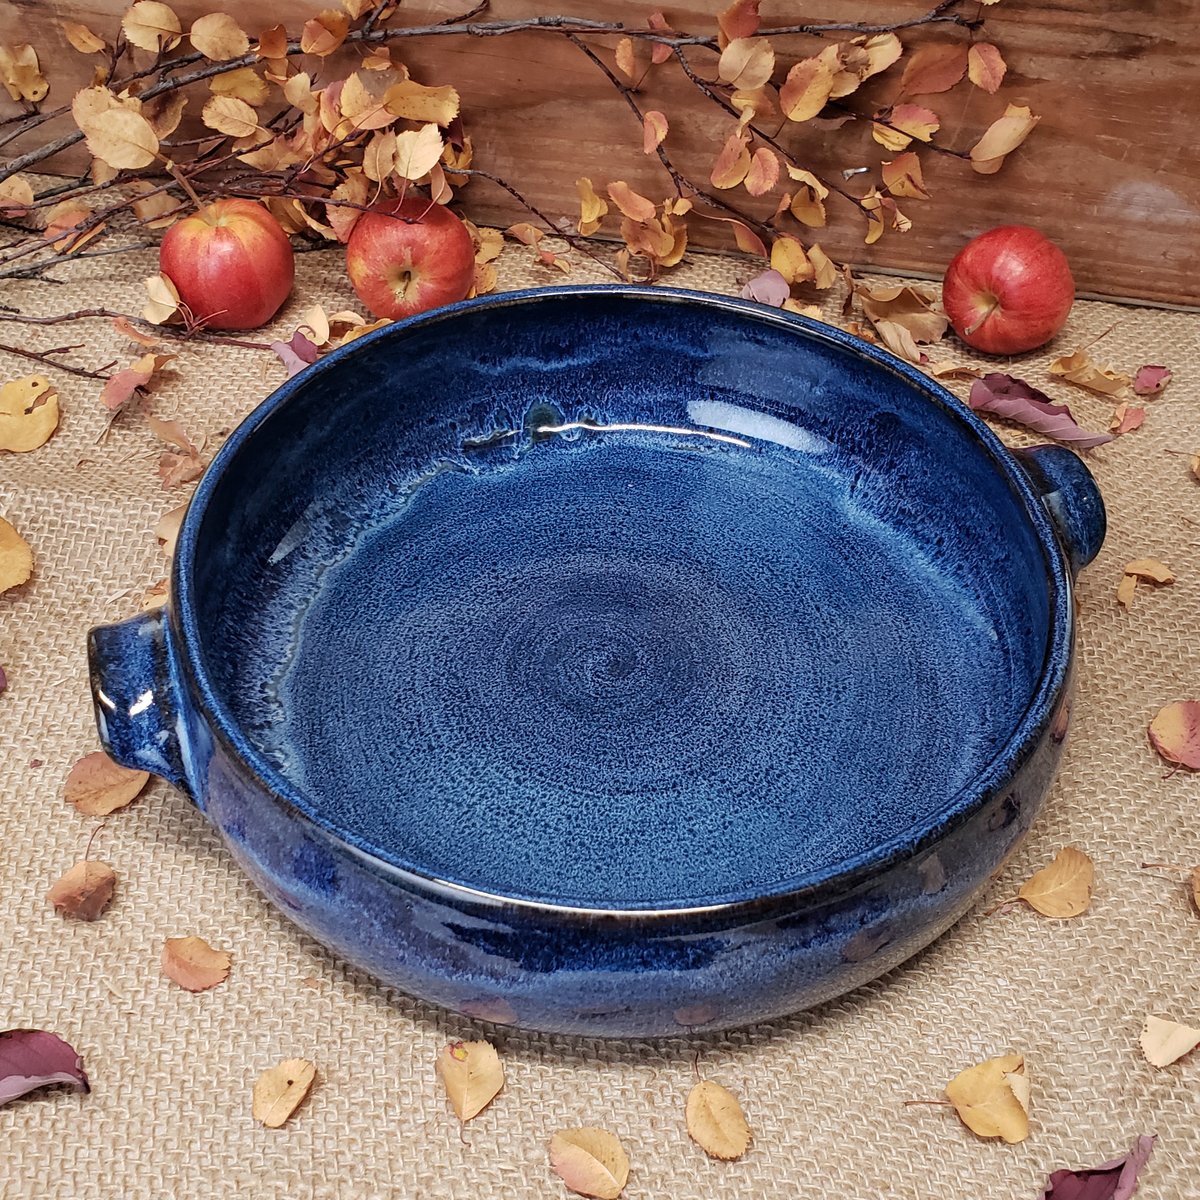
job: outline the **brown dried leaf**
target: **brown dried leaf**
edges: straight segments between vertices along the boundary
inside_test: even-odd
[[[986,92],[994,94],[1002,83],[1007,66],[998,48],[993,43],[973,43],[968,50],[968,75],[971,82]]]
[[[399,178],[415,181],[428,174],[441,158],[443,146],[442,136],[436,123],[426,123],[420,130],[403,132],[397,135],[396,165],[395,172]]]
[[[243,56],[249,52],[249,39],[235,19],[226,12],[214,12],[198,18],[193,22],[188,36],[194,48],[206,57],[214,61],[225,61]]]
[[[469,1121],[482,1112],[501,1090],[504,1082],[503,1065],[494,1047],[486,1041],[456,1042],[449,1043],[441,1052],[436,1065],[451,1104],[460,1121]]]
[[[263,104],[270,95],[270,86],[252,67],[246,66],[215,76],[209,80],[210,91],[215,95],[230,96],[244,101],[254,107]],[[160,137],[166,136],[160,132]]]
[[[689,1094],[686,1104],[686,1122],[689,1135],[709,1156],[726,1161],[737,1159],[745,1153],[751,1141],[751,1132],[737,1098],[721,1085],[705,1080],[696,1084]]]
[[[657,65],[665,62],[672,56],[671,47],[656,43],[651,43],[651,63]],[[650,29],[660,32],[667,32],[671,28],[664,15],[661,11],[656,11],[647,17],[647,25]]]
[[[875,324],[882,320],[888,320],[906,328],[917,342],[930,343],[940,340],[946,332],[949,322],[944,313],[934,310],[933,305],[937,295],[933,290],[921,285],[897,285],[875,288],[861,284],[855,289],[867,317]]]
[[[1138,1042],[1146,1059],[1153,1067],[1162,1068],[1171,1065],[1200,1044],[1200,1029],[1148,1014]]]
[[[1186,767],[1193,770],[1200,770],[1200,701],[1187,700],[1173,702],[1161,708],[1149,726],[1148,735],[1152,746],[1162,758],[1173,765]]]
[[[924,364],[924,370],[934,378],[943,379],[976,379],[980,377],[980,369],[962,365],[949,360],[940,361]]]
[[[93,860],[82,860],[76,863],[55,882],[47,892],[47,899],[61,915],[75,917],[87,921],[95,921],[111,901],[117,877],[109,864]]]
[[[0,517],[0,594],[26,582],[31,577],[33,566],[33,557],[31,547],[5,518]]]
[[[158,370],[177,357],[173,354],[149,352],[140,356],[130,367],[116,372],[106,380],[100,395],[100,402],[110,411],[117,411],[130,401],[138,389],[145,388]]]
[[[154,531],[161,548],[169,556],[173,555],[180,529],[188,507],[187,502],[163,514],[157,523]]]
[[[432,122],[441,126],[448,126],[459,113],[460,99],[456,90],[451,86],[427,87],[409,79],[391,86],[385,94],[384,101],[389,111],[396,116],[419,122]]]
[[[653,152],[666,138],[669,128],[667,119],[664,114],[656,110],[651,110],[644,113],[643,124],[643,153],[648,154]]]
[[[160,273],[142,280],[149,299],[142,310],[142,317],[154,325],[168,324],[179,317],[181,301],[173,282],[165,275]]]
[[[139,0],[125,13],[121,24],[128,42],[140,48],[155,53],[175,48],[182,39],[182,27],[178,17],[168,5],[152,0]]]
[[[147,120],[156,136],[160,141],[168,137],[177,129],[187,102],[187,97],[178,93],[169,93],[153,98],[142,106],[141,113]],[[217,83],[215,78],[212,83]]]
[[[301,49],[303,53],[325,57],[337,50],[345,39],[349,28],[349,17],[344,13],[329,9],[321,11],[317,16],[306,21],[301,34]]]
[[[287,52],[287,32],[284,24],[277,24],[258,33],[255,51],[258,59],[277,60],[284,60]]]
[[[253,1117],[269,1128],[280,1128],[296,1110],[308,1094],[315,1080],[316,1067],[310,1060],[295,1059],[284,1061],[262,1073],[256,1081],[253,1089],[252,1108]]]
[[[901,78],[901,91],[911,95],[933,94],[948,91],[962,79],[968,67],[968,54],[966,45],[960,42],[950,43],[927,43],[918,47],[909,58]]]
[[[1062,356],[1053,361],[1048,368],[1050,373],[1089,391],[1105,396],[1117,396],[1132,384],[1131,377],[1095,363],[1084,349],[1080,349],[1070,355]]]
[[[1029,1086],[1025,1072],[1023,1055],[1011,1054],[987,1060],[960,1073],[946,1087],[945,1092],[962,1120],[973,1132],[982,1137],[1000,1137],[1010,1145],[1023,1141],[1029,1134],[1028,1108]]]
[[[1124,574],[1117,588],[1116,595],[1117,604],[1128,611],[1131,607],[1136,591],[1138,580],[1136,576],[1128,574]]]
[[[642,222],[652,220],[656,213],[656,207],[650,200],[631,189],[627,182],[617,180],[609,184],[607,190],[609,196],[620,211],[632,221]]]
[[[757,38],[740,38],[729,42],[722,52],[718,64],[718,76],[722,82],[741,90],[753,90],[764,86],[769,82],[775,66],[775,53],[768,40]]]
[[[57,429],[59,418],[58,394],[47,376],[35,374],[9,381],[0,387],[0,450],[20,453],[29,452],[42,446]]]
[[[163,578],[146,590],[141,599],[140,606],[143,611],[151,611],[165,605],[168,601],[170,592],[168,578]]]
[[[839,67],[837,45],[830,45],[817,56],[801,60],[793,66],[780,90],[779,101],[782,114],[790,121],[805,121],[818,115],[830,98],[835,73]]]
[[[49,89],[49,83],[41,72],[36,52],[30,44],[8,46],[0,43],[0,78],[14,101],[24,100],[36,103],[45,98]]]
[[[1191,901],[1195,912],[1200,916],[1200,865],[1191,871],[1188,884]]]
[[[77,22],[68,20],[60,20],[59,23],[70,45],[79,52],[86,54],[103,52],[107,47],[105,40],[97,35],[87,26]]]
[[[1009,104],[1006,108],[1004,115],[993,122],[970,151],[972,169],[981,174],[993,174],[999,170],[1006,156],[1022,144],[1041,118],[1032,114],[1029,107]]]
[[[750,167],[751,159],[745,135],[735,130],[726,140],[711,169],[710,180],[714,187],[721,189],[728,189],[738,186],[745,178]]]
[[[748,171],[743,182],[748,193],[753,196],[761,196],[770,191],[778,181],[780,173],[780,163],[773,151],[767,147],[761,145],[753,153]]]
[[[124,767],[116,763],[104,751],[96,751],[86,755],[71,768],[64,785],[64,798],[82,814],[88,816],[105,816],[130,804],[141,792],[149,780],[149,773]]]
[[[131,203],[135,215],[142,224],[149,228],[162,228],[174,223],[182,213],[180,202],[164,190],[159,190],[147,180],[133,180],[128,186],[137,197]]]
[[[201,119],[206,126],[226,135],[236,138],[271,136],[260,128],[257,112],[246,102],[233,96],[212,95],[206,102],[202,110]]]
[[[616,1200],[627,1183],[629,1171],[628,1158],[618,1139],[606,1130],[593,1127],[582,1127],[555,1132],[548,1147],[551,1168],[572,1192],[599,1200]]]
[[[929,194],[925,189],[921,164],[916,152],[910,151],[901,154],[895,159],[881,163],[882,177],[885,188],[894,197],[904,197],[920,199],[929,199]]]
[[[200,937],[169,938],[165,940],[161,960],[162,971],[175,983],[189,991],[196,992],[207,990],[223,982],[229,975],[231,963],[230,954],[215,949]]]
[[[919,348],[909,330],[896,322],[885,319],[873,322],[873,327],[881,342],[893,353],[914,364],[921,365],[927,358]]]
[[[781,235],[775,239],[771,247],[770,258],[771,269],[778,273],[788,285],[812,279],[815,273],[804,247],[799,240],[789,235]]]
[[[717,17],[720,43],[722,48],[733,40],[751,37],[758,29],[760,22],[759,8],[760,0],[735,0],[732,4],[721,12]]]
[[[1124,573],[1135,577],[1140,580],[1159,585],[1169,585],[1175,583],[1176,577],[1170,567],[1158,560],[1147,558],[1143,558],[1132,561],[1125,566]]]
[[[1071,918],[1082,914],[1090,905],[1094,868],[1092,861],[1087,855],[1073,847],[1063,847],[1051,863],[1037,872],[1023,884],[1017,896],[1042,915],[1059,919]]]

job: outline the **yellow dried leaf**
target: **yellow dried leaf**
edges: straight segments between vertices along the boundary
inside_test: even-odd
[[[1139,1040],[1142,1051],[1149,1064],[1157,1068],[1162,1068],[1172,1064],[1200,1044],[1200,1029],[1191,1027],[1152,1015],[1147,1015]]]
[[[649,199],[632,190],[626,182],[617,180],[609,184],[607,190],[609,196],[622,214],[633,221],[642,222],[653,219],[657,209]]]
[[[819,55],[801,60],[792,67],[779,93],[779,102],[782,113],[789,120],[802,122],[818,115],[830,98],[835,73],[839,66],[837,45],[830,45]]]
[[[303,27],[300,40],[302,53],[324,57],[330,55],[341,46],[349,29],[349,18],[347,14],[332,10],[324,10],[315,17],[308,20]]]
[[[643,153],[648,154],[653,152],[666,138],[669,128],[667,119],[664,114],[656,110],[651,110],[644,113],[643,124]]]
[[[1095,363],[1084,350],[1080,349],[1070,355],[1062,356],[1053,361],[1048,368],[1050,373],[1089,391],[1106,396],[1115,396],[1124,391],[1132,382],[1132,377]]]
[[[154,530],[156,538],[164,552],[169,556],[173,554],[182,523],[189,505],[185,503],[163,514],[158,521]]]
[[[771,149],[761,145],[753,153],[748,171],[743,182],[748,193],[753,196],[761,196],[770,191],[778,181],[780,170],[779,160]]]
[[[340,136],[347,136],[353,131],[381,129],[391,125],[395,119],[394,114],[387,108],[385,96],[376,96],[369,89],[360,74],[354,72],[345,81],[338,98],[338,108],[350,127],[340,126],[338,132]]]
[[[543,236],[543,232],[527,222],[521,222],[511,225],[504,232],[517,241],[527,246],[535,247]]]
[[[820,305],[803,304],[790,297],[785,299],[781,307],[786,311],[791,312],[817,320],[825,320]]]
[[[1029,1134],[1028,1107],[1029,1091],[1023,1056],[1011,1054],[989,1060],[961,1072],[946,1087],[945,1092],[965,1125],[981,1137],[1000,1137],[1010,1145],[1023,1141]]]
[[[158,189],[147,180],[133,180],[129,185],[131,191],[139,197],[132,201],[133,210],[140,223],[149,228],[161,228],[171,225],[182,213],[180,202],[166,191]]]
[[[929,199],[929,194],[925,189],[920,160],[914,151],[900,154],[896,159],[881,163],[882,178],[886,189],[894,197],[904,197],[920,199]]]
[[[809,260],[804,247],[799,240],[789,235],[781,235],[775,239],[771,247],[770,260],[770,267],[779,273],[789,285],[814,278],[814,268]]]
[[[789,165],[787,169],[789,177],[800,185],[791,201],[790,210],[797,220],[810,227],[820,227],[826,224],[826,215],[823,201],[829,195],[829,189],[813,174],[805,169]]]
[[[85,116],[78,123],[86,138],[88,149],[94,155],[115,169],[139,169],[153,163],[158,155],[158,139],[148,121],[142,114],[123,107],[115,107],[103,112]]]
[[[107,47],[107,43],[87,26],[74,21],[60,19],[59,23],[70,45],[80,53],[88,54],[103,52]]]
[[[155,325],[167,324],[178,317],[181,302],[179,294],[172,281],[165,275],[160,273],[142,280],[149,299],[142,310],[143,318]]]
[[[615,46],[614,57],[615,63],[619,71],[631,81],[635,78],[637,71],[635,59],[633,41],[628,37],[622,37]]]
[[[896,285],[873,288],[867,285],[860,285],[854,290],[862,304],[864,313],[875,325],[881,320],[889,320],[907,329],[916,341],[926,343],[936,342],[944,336],[949,323],[944,313],[933,310],[936,292],[921,285]]]
[[[260,32],[257,37],[255,51],[257,57],[261,60],[284,60],[287,52],[287,44],[288,40],[286,28],[283,24],[277,24]]]
[[[891,320],[881,319],[873,323],[873,328],[886,348],[901,358],[918,365],[922,362],[923,356],[910,331],[903,326]]]
[[[437,125],[448,126],[459,113],[460,100],[458,92],[451,86],[426,87],[408,78],[388,88],[383,99],[388,111],[398,117],[419,122],[432,122]]]
[[[868,78],[885,70],[901,57],[904,48],[895,34],[889,32],[868,37],[862,36],[839,48],[839,70],[835,73],[830,99],[840,98],[852,93]]]
[[[364,176],[373,181],[382,182],[395,170],[397,151],[397,136],[392,130],[376,132],[364,149],[362,163]]]
[[[41,72],[36,52],[32,45],[26,44],[11,46],[0,44],[0,79],[14,101],[24,100],[36,103],[45,98],[49,89],[49,84]]]
[[[104,751],[94,751],[76,762],[69,773],[64,786],[64,798],[82,814],[88,816],[105,816],[132,803],[149,781],[149,773],[124,767],[116,763]]]
[[[138,0],[126,13],[121,21],[128,42],[152,53],[173,49],[182,41],[182,27],[178,17],[168,5],[152,0]]]
[[[903,46],[894,32],[888,32],[854,40],[855,45],[860,43],[869,61],[865,73],[860,73],[860,78],[866,78],[882,72],[895,63],[903,54]]]
[[[374,0],[341,0],[342,6],[351,20],[357,20],[373,6]]]
[[[231,962],[229,954],[215,949],[202,938],[192,936],[180,938],[169,938],[165,940],[161,960],[162,970],[171,980],[187,990],[197,992],[207,990],[224,981],[229,975]]]
[[[580,202],[580,215],[577,227],[580,234],[586,236],[592,234],[598,229],[609,210],[607,202],[595,192],[590,178],[582,177],[576,180],[576,186]]]
[[[981,174],[997,173],[1003,163],[1005,156],[1020,146],[1041,118],[1032,114],[1028,107],[1008,104],[1004,115],[993,122],[970,151],[972,169]]]
[[[27,216],[34,201],[34,195],[31,183],[21,174],[15,174],[0,182],[0,212],[14,219]]]
[[[82,860],[76,863],[55,882],[47,892],[47,899],[59,913],[92,922],[98,918],[111,900],[116,884],[116,874],[108,864],[92,860]]]
[[[981,377],[981,371],[976,368],[962,365],[949,360],[942,361],[925,364],[923,369],[932,376],[939,379],[973,379]]]
[[[808,248],[807,253],[810,262],[814,270],[814,283],[817,289],[825,290],[833,286],[838,277],[838,272],[836,267],[818,244],[816,242]]]
[[[295,1059],[284,1061],[262,1073],[254,1084],[252,1102],[252,1116],[269,1128],[280,1128],[296,1110],[308,1094],[315,1080],[316,1074],[315,1064],[308,1060]]]
[[[0,517],[0,594],[27,582],[31,575],[33,567],[33,557],[31,547],[5,518]]]
[[[967,69],[967,47],[963,42],[948,43],[927,43],[918,47],[909,58],[901,78],[901,88],[905,93],[917,95],[941,93],[949,90],[961,80]]]
[[[1124,574],[1117,588],[1116,595],[1117,604],[1127,610],[1131,608],[1136,592],[1138,580],[1136,575]]]
[[[1131,561],[1125,566],[1124,573],[1144,581],[1160,585],[1169,585],[1175,583],[1176,577],[1170,567],[1158,560],[1146,558]]]
[[[737,1098],[721,1085],[706,1080],[698,1083],[691,1089],[686,1104],[686,1124],[689,1135],[709,1156],[726,1161],[736,1159],[745,1153],[751,1141],[751,1132]]]
[[[722,52],[718,64],[718,75],[721,81],[737,89],[750,90],[762,87],[769,82],[775,68],[775,53],[768,40],[756,38],[739,38],[729,42]]]
[[[994,94],[1002,83],[1007,66],[998,48],[993,43],[973,43],[968,50],[968,76],[971,82],[986,92]]]
[[[40,448],[56,430],[59,419],[58,395],[47,376],[34,374],[10,381],[0,387],[0,451],[24,453]]]
[[[729,189],[737,186],[744,180],[751,165],[751,155],[744,135],[735,130],[726,141],[715,161],[710,174],[710,181],[714,187],[721,189]]]
[[[572,1192],[599,1200],[616,1200],[627,1183],[629,1171],[628,1158],[618,1139],[608,1131],[593,1126],[557,1131],[550,1140],[549,1151],[551,1168]]]
[[[940,118],[930,109],[914,104],[896,105],[888,114],[877,114],[872,126],[872,137],[879,143],[894,152],[903,151],[914,139],[928,143],[940,125]],[[886,120],[887,125],[880,124],[880,120]]]
[[[247,102],[232,96],[213,95],[206,101],[201,114],[201,119],[206,126],[226,135],[236,138],[252,137],[265,132],[261,130],[256,112]]]
[[[397,136],[395,173],[401,178],[416,181],[429,173],[440,162],[443,146],[443,140],[436,123],[426,123],[419,131],[403,131]]]
[[[283,86],[284,96],[291,105],[307,115],[317,110],[318,100],[312,89],[310,75],[306,72],[302,72],[289,78]]]
[[[1189,470],[1196,479],[1200,481],[1200,452],[1195,453],[1197,454],[1192,455],[1189,461]]]
[[[1148,735],[1151,744],[1158,754],[1171,764],[1200,771],[1200,700],[1175,701],[1162,707],[1149,726]]]
[[[209,82],[210,91],[215,95],[230,96],[244,101],[254,107],[263,104],[270,96],[270,88],[266,81],[251,67],[247,66],[212,77]]]
[[[243,56],[249,52],[249,39],[235,19],[226,12],[214,12],[196,19],[191,26],[188,36],[194,48],[206,57],[214,61],[225,61]]]
[[[1087,855],[1073,847],[1062,848],[1051,863],[1037,872],[1023,884],[1017,896],[1042,915],[1060,919],[1078,916],[1089,907],[1095,866]]]
[[[741,38],[749,38],[757,31],[760,21],[759,8],[760,0],[735,0],[717,16],[720,44],[723,47],[733,40]]]
[[[449,1043],[441,1052],[437,1061],[437,1070],[456,1115],[463,1122],[471,1120],[486,1108],[502,1088],[504,1081],[503,1065],[494,1047],[486,1041],[456,1042]]]

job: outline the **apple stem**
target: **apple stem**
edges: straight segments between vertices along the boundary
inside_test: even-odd
[[[993,295],[990,304],[984,313],[971,325],[964,330],[964,336],[968,337],[976,332],[986,321],[1000,304],[999,298]]]
[[[186,194],[196,206],[198,212],[203,210],[204,203],[194,189],[186,177],[173,161],[165,158],[163,160],[172,176]]]

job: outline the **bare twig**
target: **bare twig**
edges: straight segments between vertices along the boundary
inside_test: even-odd
[[[103,380],[107,378],[106,372],[111,369],[112,363],[94,371],[79,367],[53,359],[50,356],[81,348],[80,346],[71,346],[42,351],[34,351],[21,347],[0,343],[0,351],[41,363],[42,365],[80,377]]]
[[[43,326],[49,326],[90,319],[123,319],[134,325],[153,331],[157,335],[180,340],[198,340],[245,349],[267,350],[271,348],[269,343],[227,337],[209,332],[200,327],[182,329],[153,323],[141,317],[102,307],[95,307],[52,316],[38,316],[0,311],[0,323],[12,323]]]

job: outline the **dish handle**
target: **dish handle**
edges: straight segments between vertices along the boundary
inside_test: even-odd
[[[87,634],[91,689],[100,741],[107,753],[123,766],[152,772],[192,796],[181,739],[181,708],[173,658],[168,646],[163,608],[118,623],[95,627]]]
[[[1107,528],[1107,520],[1103,498],[1092,474],[1079,456],[1066,448],[1055,444],[1045,444],[1013,451],[1014,456],[1031,479],[1049,514],[1068,558],[1073,575],[1093,560],[1103,544]]]

